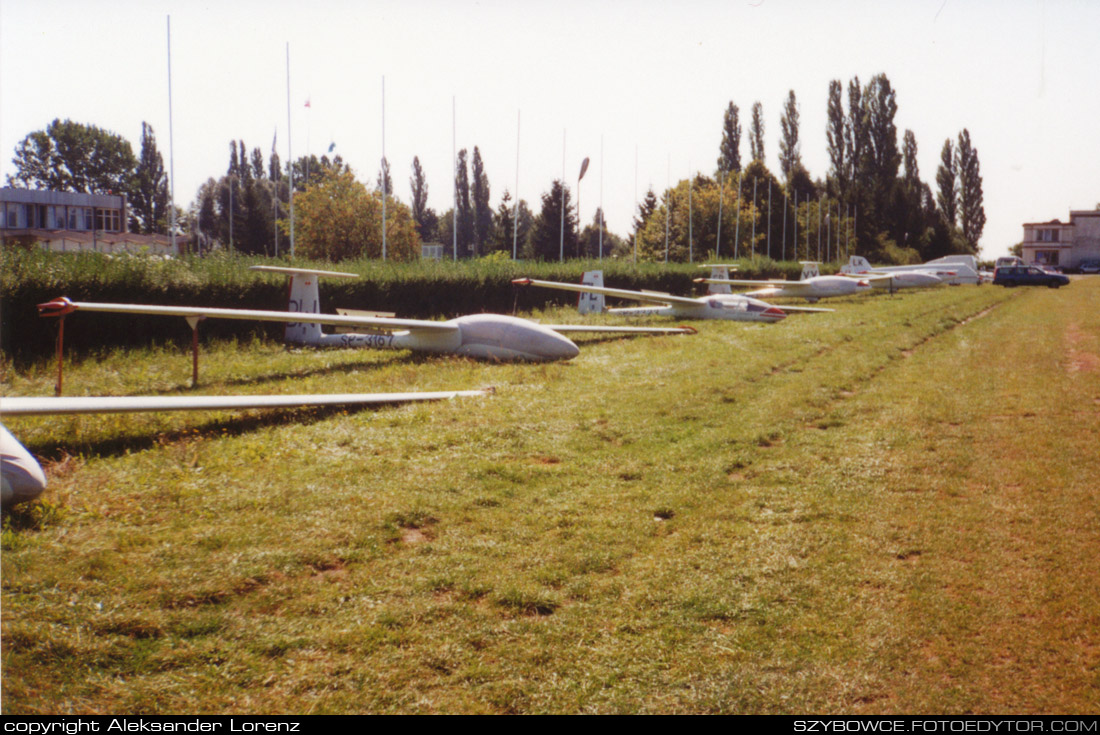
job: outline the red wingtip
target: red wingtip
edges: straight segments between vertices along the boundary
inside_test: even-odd
[[[697,329],[691,326],[687,325],[679,325],[679,327],[685,331],[690,334],[698,334]]]
[[[41,317],[58,317],[66,315],[75,311],[77,307],[66,297],[61,297],[36,306]]]
[[[518,279],[512,279],[512,283],[516,285],[531,285],[531,278],[520,278]]]

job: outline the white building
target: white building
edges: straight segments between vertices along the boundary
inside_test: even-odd
[[[109,253],[124,252],[158,254],[179,254],[173,250],[170,237],[166,235],[141,235],[127,231],[128,214],[126,197],[122,195],[90,194],[11,188],[0,188],[0,241],[34,243],[48,250],[66,252],[91,251]]]
[[[1056,266],[1068,269],[1076,269],[1084,260],[1100,260],[1100,209],[1071,211],[1068,224],[1056,219],[1042,223],[1025,223],[1022,247],[1022,257],[1025,263]]]

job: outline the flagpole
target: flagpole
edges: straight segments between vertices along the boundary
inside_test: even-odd
[[[453,199],[452,222],[453,246],[453,260],[457,263],[457,240],[458,218],[457,179],[457,160],[456,137],[456,107],[455,96],[452,96],[452,165]]]
[[[172,110],[171,40],[170,16],[168,14],[167,21],[168,81],[169,124],[170,178],[170,225],[171,247],[173,254],[178,255],[176,239],[176,224],[174,200],[174,156]]]
[[[665,255],[664,261],[667,265],[669,254],[669,237],[670,215],[672,204],[671,177],[670,173],[671,169],[671,154],[668,155],[666,166],[666,190],[668,193],[666,199]]]
[[[290,218],[290,254],[292,259],[295,254],[295,229],[294,206],[293,161],[292,151],[291,118],[290,77],[289,52],[289,41],[286,45],[287,71],[287,81],[288,151],[289,202]]]
[[[601,171],[600,184],[600,196],[599,251],[599,260],[602,261],[602,255],[603,251],[602,246],[604,223],[603,216],[604,218],[603,208],[604,204],[603,195],[603,184],[604,140],[603,135],[601,133],[601,150],[600,167]]]
[[[565,210],[565,184],[566,146],[566,131],[563,127],[563,162],[561,184],[562,191],[561,198],[561,213],[560,236],[560,243],[559,262],[562,262],[564,258],[564,232]]]
[[[517,260],[518,228],[518,212],[519,194],[518,190],[519,178],[520,133],[520,117],[521,111],[517,109],[517,144],[516,167],[515,200],[513,218],[513,260]]]
[[[382,193],[382,261],[386,260],[387,253],[386,230],[386,209],[387,187],[387,166],[385,154],[385,78],[383,74],[382,79],[382,103],[381,107],[382,115]]]

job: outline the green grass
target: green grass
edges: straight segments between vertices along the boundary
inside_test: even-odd
[[[1100,610],[1095,440],[1100,426],[1100,280],[1080,279],[1061,291],[963,287],[839,300],[836,313],[792,317],[777,325],[700,323],[698,336],[586,340],[570,363],[496,365],[404,353],[288,350],[269,341],[219,342],[205,347],[200,392],[323,392],[498,387],[494,397],[360,411],[242,412],[9,419],[6,423],[44,462],[51,484],[42,504],[7,515],[3,535],[3,711],[15,713],[194,712],[698,713],[787,712],[1081,712],[1100,706]],[[66,391],[73,395],[189,392],[189,359],[180,351],[157,349],[108,351],[69,364]],[[50,395],[53,365],[3,366],[4,394]],[[577,318],[564,309],[536,315],[559,323]]]

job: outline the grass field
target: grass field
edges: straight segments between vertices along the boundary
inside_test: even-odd
[[[494,397],[370,410],[10,418],[5,424],[42,460],[52,484],[42,503],[5,516],[3,535],[3,713],[1080,713],[1100,710],[1100,278],[1081,278],[1060,290],[962,287],[833,301],[833,314],[792,316],[778,325],[701,323],[695,336],[581,341],[581,356],[564,364],[487,364],[399,352],[291,351],[268,341],[207,345],[198,392],[330,392],[497,387]],[[67,365],[67,394],[189,393],[190,360],[171,349],[108,351]],[[27,370],[3,366],[4,395],[50,395],[54,365],[44,362]],[[577,319],[564,309],[535,315],[550,322]]]

